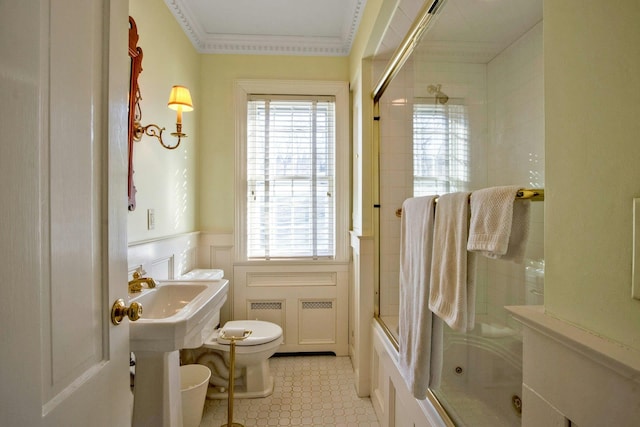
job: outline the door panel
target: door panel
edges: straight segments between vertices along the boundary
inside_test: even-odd
[[[101,290],[108,276],[104,274],[101,256],[104,239],[100,225],[105,214],[100,207],[101,189],[106,183],[101,173],[101,157],[105,134],[102,117],[104,110],[101,99],[102,58],[93,52],[101,52],[102,18],[94,15],[101,5],[96,0],[75,4],[70,25],[64,14],[68,13],[65,7],[52,6],[50,24],[50,72],[49,105],[50,131],[48,144],[43,148],[49,153],[48,170],[42,170],[49,185],[48,194],[44,194],[44,202],[49,204],[49,226],[50,246],[43,249],[43,259],[50,258],[50,275],[45,277],[51,296],[48,306],[44,306],[43,319],[51,318],[51,325],[44,333],[50,335],[51,348],[43,348],[44,356],[52,356],[46,366],[51,378],[51,386],[44,392],[47,397],[56,395],[84,373],[102,361],[104,352],[103,338],[108,332],[108,325],[101,309],[105,296]]]
[[[126,0],[69,0],[64,2],[27,0],[19,2],[0,2],[0,91],[6,101],[0,108],[0,127],[6,130],[0,161],[4,200],[0,212],[3,219],[0,255],[7,267],[0,274],[0,300],[10,302],[11,310],[0,310],[1,337],[0,364],[0,411],[3,425],[56,426],[130,426],[132,397],[128,385],[128,321],[116,327],[109,322],[111,303],[127,294],[126,251],[126,101],[128,82],[128,58],[127,53],[128,13]]]

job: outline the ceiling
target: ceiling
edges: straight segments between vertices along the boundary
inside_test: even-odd
[[[167,6],[199,53],[286,55],[345,56],[349,54],[367,0],[164,0]],[[440,0],[442,6],[423,38],[421,50],[428,51],[432,58],[457,56],[478,62],[486,62],[542,19],[542,0]],[[390,57],[405,35],[426,0],[397,0],[396,7],[383,38],[376,52],[378,58]]]
[[[196,49],[201,53],[219,53],[289,55],[345,56],[349,53],[367,0],[165,0],[166,4]]]
[[[542,20],[542,0],[446,0],[430,27],[425,33],[419,51],[428,54],[433,60],[456,57],[460,61],[466,59],[478,63],[487,63],[535,25]]]
[[[428,54],[430,59],[435,60],[470,61],[476,63],[486,63],[530,29],[542,19],[542,0],[440,0],[440,6],[417,48],[420,52]],[[376,57],[380,59],[389,59],[408,31],[418,11],[425,4],[420,0],[399,0],[398,5],[381,42],[376,52]]]

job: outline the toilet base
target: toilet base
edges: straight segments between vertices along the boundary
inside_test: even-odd
[[[238,398],[256,398],[267,397],[273,393],[274,385],[274,377],[270,374],[269,361],[268,359],[256,365],[247,366],[242,369],[242,374],[236,378],[234,386],[234,396]],[[207,397],[211,399],[227,399],[227,394],[226,387],[213,385],[212,383],[220,384],[220,381],[211,381],[207,393]]]
[[[228,354],[220,351],[204,347],[196,349],[188,349],[180,351],[183,363],[197,363],[207,366],[211,371],[210,383],[207,392],[207,398],[212,399],[226,399],[228,382]],[[234,396],[238,398],[257,398],[266,397],[272,394],[274,389],[274,379],[270,372],[269,358],[257,364],[247,366],[239,365],[237,359],[234,380]]]
[[[261,398],[269,396],[274,392],[274,380],[272,376],[270,376],[266,385],[266,388],[261,390],[247,391],[245,386],[242,384],[235,384],[234,389],[234,398]],[[219,387],[209,384],[206,397],[209,399],[227,399],[227,392],[226,388]]]

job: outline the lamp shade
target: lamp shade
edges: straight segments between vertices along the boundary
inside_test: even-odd
[[[190,94],[189,89],[183,86],[177,85],[172,87],[168,103],[168,107],[174,110],[181,110],[186,112],[193,111],[192,99]]]

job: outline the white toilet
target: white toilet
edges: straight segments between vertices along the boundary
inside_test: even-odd
[[[212,335],[205,339],[203,346],[197,349],[191,349],[183,350],[181,354],[183,362],[203,364],[211,369],[210,385],[206,397],[213,399],[226,399],[229,374],[230,348],[230,342],[220,337],[220,332],[226,328],[235,330],[247,330],[252,332],[246,339],[236,341],[236,350],[234,384],[234,396],[241,398],[265,397],[272,394],[274,382],[270,372],[268,359],[276,353],[283,340],[283,329],[278,325],[270,322],[255,320],[235,320],[226,322],[223,327],[214,331]],[[224,271],[217,269],[194,269],[176,278],[180,280],[200,281],[217,280],[224,278]]]
[[[255,320],[237,320],[227,322],[223,327],[217,330],[206,340],[202,348],[207,350],[198,357],[197,363],[207,365],[212,371],[209,390],[207,394],[209,398],[227,398],[226,390],[228,383],[230,352],[230,341],[221,337],[221,332],[227,328],[235,331],[242,329],[252,332],[245,340],[236,341],[234,385],[234,397],[243,398],[266,397],[272,393],[274,381],[270,373],[268,358],[276,353],[283,340],[282,328],[278,325],[270,322]]]
[[[218,280],[223,279],[224,275],[224,270],[218,269],[194,269],[181,275],[177,276],[174,280],[182,280],[199,281]]]

